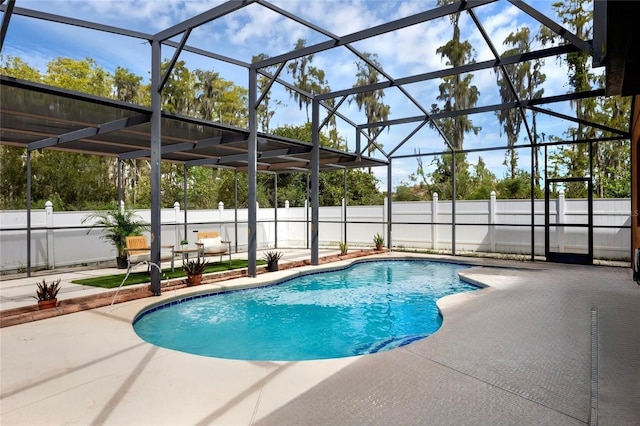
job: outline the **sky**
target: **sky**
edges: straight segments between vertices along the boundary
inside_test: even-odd
[[[48,62],[58,57],[91,58],[108,71],[113,72],[118,65],[148,80],[151,60],[149,43],[143,40],[14,15],[11,20],[2,55],[18,57],[44,72]],[[325,36],[257,4],[253,4],[194,30],[186,44],[249,63],[252,56],[262,53],[272,56],[289,52],[301,37],[310,46],[330,39]],[[136,31],[153,34],[186,20],[222,3],[221,1],[194,0],[16,0],[16,7],[36,10]],[[275,0],[271,3],[339,37],[437,7],[435,0],[400,1],[380,0]],[[395,79],[446,68],[447,64],[435,51],[453,37],[449,18],[441,18],[351,44],[357,51],[374,53],[386,72]],[[501,42],[514,30],[527,25],[535,35],[540,25],[509,2],[499,1],[474,10],[499,53],[509,48]],[[427,125],[401,147],[397,146],[417,127],[416,123],[392,127],[380,135],[379,141],[387,152],[395,149],[394,155],[409,155],[415,152],[438,152],[444,150],[444,141]],[[324,70],[332,90],[348,89],[355,84],[358,58],[345,47],[315,54],[311,65]],[[507,145],[494,112],[470,116],[474,125],[483,128],[478,136],[467,134],[463,147],[472,149]],[[180,57],[189,69],[214,70],[224,78],[244,87],[248,86],[248,74],[244,68],[183,51]],[[280,85],[273,88],[272,99],[282,101],[269,127],[304,124],[307,115]],[[544,96],[570,93],[566,67],[556,58],[547,58],[543,68],[545,75]],[[463,12],[460,19],[462,38],[473,44],[476,62],[494,59],[492,52],[468,14]],[[494,70],[474,72],[473,81],[480,93],[477,106],[499,103],[500,98]],[[389,119],[420,115],[420,110],[396,88],[386,89],[384,100],[391,108]],[[439,79],[405,86],[426,110],[437,101]],[[393,159],[392,187],[405,183],[418,166],[414,158]],[[507,169],[502,165],[505,150],[468,155],[469,162],[475,164],[479,155],[498,178],[503,177]],[[561,120],[538,118],[538,127],[547,135],[561,136],[568,123]],[[339,111],[358,125],[367,121],[355,102],[344,102]],[[347,141],[350,150],[355,149],[355,129],[338,119],[338,130]],[[549,0],[528,0],[528,4],[557,21]],[[386,168],[378,168],[373,171],[379,179],[381,189],[386,189]],[[553,105],[552,110],[575,116],[568,103]],[[520,150],[520,163],[526,171],[530,162],[529,150]],[[171,58],[173,48],[163,47],[162,58]],[[425,157],[423,162],[429,172],[432,157]],[[519,143],[528,143],[523,130]],[[282,78],[291,82],[291,76],[283,74]]]

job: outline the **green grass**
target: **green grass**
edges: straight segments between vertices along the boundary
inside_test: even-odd
[[[73,283],[103,288],[115,288],[121,285],[126,273],[113,275],[81,279],[72,281]],[[248,261],[240,259],[233,259],[230,265],[227,261],[211,263],[207,266],[205,273],[219,272],[237,269],[248,268]],[[125,286],[150,282],[150,275],[147,271],[131,273],[123,285]],[[175,270],[171,272],[170,268],[163,269],[161,277],[162,280],[185,277],[187,277],[181,266],[176,266]],[[257,260],[257,265],[267,264],[264,260]]]

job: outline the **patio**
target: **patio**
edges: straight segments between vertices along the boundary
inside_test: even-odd
[[[635,424],[640,413],[640,294],[628,268],[520,262],[458,257],[454,260],[501,268],[480,267],[466,271],[467,278],[491,286],[473,293],[450,296],[439,301],[446,322],[435,335],[402,348],[367,356],[306,362],[251,362],[199,357],[156,347],[142,341],[133,331],[130,320],[146,305],[193,291],[186,288],[165,293],[159,298],[149,298],[71,314],[1,329],[2,352],[1,417],[3,424],[213,424],[226,425],[271,424],[591,424],[614,425]],[[325,266],[304,267],[198,287],[199,290],[254,284]],[[12,282],[2,281],[2,298]],[[400,254],[386,253],[378,256],[388,258]]]
[[[396,151],[420,131],[434,125],[428,145],[415,142],[421,156],[438,157],[507,148],[504,140],[470,147],[449,139],[440,128],[443,120],[516,108],[521,116],[540,114],[605,131],[614,136],[552,142],[529,135],[517,147],[531,153],[553,146],[583,144],[591,151],[596,143],[631,139],[631,211],[638,213],[638,123],[637,32],[631,31],[637,7],[630,2],[595,2],[593,40],[585,40],[524,2],[503,0],[537,26],[538,22],[559,36],[557,46],[529,49],[523,54],[501,56],[482,22],[481,7],[491,8],[493,1],[461,2],[422,11],[336,36],[322,22],[312,23],[265,1],[235,1],[222,4],[153,34],[21,8],[12,0],[0,5],[3,15],[1,49],[8,29],[13,36],[13,15],[109,33],[147,45],[151,68],[151,106],[135,105],[2,75],[3,110],[2,143],[24,148],[27,186],[26,268],[31,273],[31,154],[43,149],[58,149],[117,157],[120,171],[124,160],[141,159],[150,162],[152,259],[159,261],[161,223],[161,161],[247,171],[248,229],[257,229],[257,172],[283,173],[304,172],[310,175],[311,251],[300,255],[315,265],[257,275],[257,236],[253,231],[247,243],[248,277],[165,292],[159,297],[138,299],[3,328],[0,332],[0,421],[3,425],[98,424],[129,425],[192,424],[235,425],[483,424],[636,425],[640,416],[640,292],[629,268],[521,262],[456,257],[452,259],[479,266],[465,272],[466,278],[489,288],[439,300],[445,323],[435,335],[398,349],[367,356],[304,362],[252,362],[195,356],[153,346],[139,339],[130,323],[145,306],[190,292],[257,285],[304,271],[327,268],[319,264],[319,172],[326,170],[387,166],[387,196],[391,206],[393,162],[413,155]],[[381,66],[373,67],[382,77],[379,82],[318,95],[309,93],[282,79],[284,66],[304,56],[348,48],[351,54],[344,64],[367,59],[357,44],[464,12],[469,15],[487,53],[481,60],[451,67],[421,68],[410,74],[386,75]],[[436,83],[444,78],[500,70],[512,86],[504,66],[586,52],[595,64],[606,67],[607,87],[591,90],[562,91],[539,98],[514,92],[512,101],[489,99],[472,106],[430,113],[430,98],[422,106],[405,86]],[[178,59],[193,53],[240,67],[246,73],[249,110],[246,128],[163,111],[163,88]],[[249,63],[252,51],[241,57],[228,57],[204,45],[187,43],[191,32],[244,8],[278,15],[316,34],[312,45]],[[312,107],[312,144],[259,132],[258,111],[265,98],[259,94],[258,78],[265,78],[307,99]],[[629,128],[614,128],[557,110],[559,104],[614,95],[635,96]],[[398,106],[410,102],[418,111],[394,115],[392,120],[353,120],[340,105],[351,96],[380,89],[400,91]],[[40,277],[0,280],[2,310],[31,304],[34,284]],[[320,146],[320,133],[331,116],[345,121],[356,134],[357,142],[345,151]],[[54,275],[63,279],[62,299],[106,291],[69,284],[73,274],[106,274],[90,269]],[[382,148],[366,129],[402,124],[415,126]],[[535,218],[534,173],[530,173],[531,215],[531,259],[535,257]],[[638,214],[632,216],[630,252],[639,247]],[[452,253],[456,253],[455,200],[452,205]],[[577,178],[591,186],[594,167],[591,160],[586,174]],[[456,200],[456,163],[452,160],[452,199]],[[164,71],[162,49],[175,53]],[[154,269],[152,287],[160,290],[160,275]],[[378,257],[406,256],[387,252]],[[386,241],[393,248],[389,226]],[[589,238],[589,254],[592,258],[593,240]],[[594,228],[590,211],[587,228]],[[545,217],[545,231],[553,226]]]

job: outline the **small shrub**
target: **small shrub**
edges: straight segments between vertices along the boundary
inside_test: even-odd
[[[184,261],[182,267],[187,275],[199,275],[203,274],[209,263],[203,259],[192,260]]]
[[[269,263],[272,263],[277,262],[282,258],[283,254],[282,252],[276,251],[268,251],[264,253],[263,258],[263,259]]]
[[[346,254],[348,251],[348,246],[346,242],[340,242],[340,244],[339,245],[341,254]]]
[[[41,283],[37,283],[37,287],[36,296],[32,296],[36,299],[40,301],[49,300],[55,299],[60,289],[60,279],[54,282],[48,284],[44,278]]]

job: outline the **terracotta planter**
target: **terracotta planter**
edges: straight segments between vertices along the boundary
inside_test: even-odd
[[[380,251],[380,249],[381,251],[383,246],[381,245],[376,245],[376,250]]]
[[[277,261],[273,262],[268,262],[267,266],[267,270],[270,272],[274,272],[279,270]]]
[[[57,305],[57,299],[49,299],[47,300],[39,300],[38,303],[39,309],[42,310],[46,309],[55,308]]]
[[[188,275],[187,277],[188,285],[191,286],[200,285],[202,280],[202,274],[197,274],[199,275]]]

